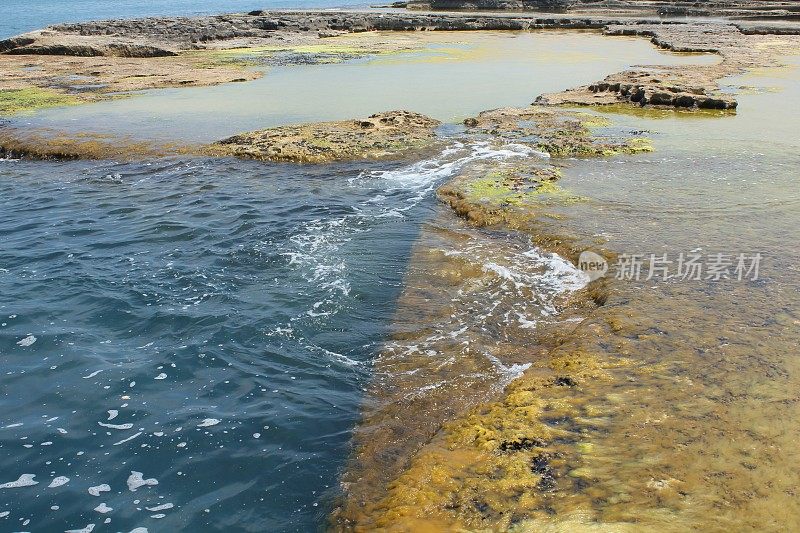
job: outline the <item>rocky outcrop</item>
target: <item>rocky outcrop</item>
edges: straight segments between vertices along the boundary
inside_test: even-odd
[[[758,20],[793,20],[800,19],[800,5],[796,2],[788,1],[762,2],[755,0],[706,0],[701,2],[673,0],[413,0],[407,4],[410,9],[443,10],[501,10],[582,13],[609,13],[637,15],[653,15],[675,17],[721,17]]]
[[[481,133],[502,139],[506,142],[526,145],[551,157],[569,157],[610,156],[622,153],[632,153],[652,150],[648,141],[640,138],[616,139],[598,135],[592,130],[609,125],[607,119],[586,113],[565,111],[539,106],[531,106],[524,108],[506,108],[484,111],[476,117],[466,119],[464,123],[470,133]]]
[[[720,61],[691,68],[659,65],[639,67],[610,75],[603,80],[557,93],[541,95],[534,103],[544,105],[606,105],[621,104],[629,106],[687,110],[735,110],[737,106],[736,95],[722,92],[717,81],[727,76],[740,74],[754,67],[778,66],[777,57],[782,54],[797,53],[798,40],[787,33],[781,32],[770,34],[764,29],[763,33],[742,34],[737,25],[727,23],[713,24],[692,21],[680,23],[666,24],[641,22],[634,24],[610,24],[602,31],[608,35],[628,35],[646,37],[659,48],[682,53],[714,53],[720,57]]]
[[[175,56],[176,52],[154,46],[140,45],[124,43],[110,43],[97,46],[77,44],[73,45],[65,44],[48,44],[38,45],[34,44],[10,49],[4,52],[11,55],[46,55],[92,57],[102,56],[113,57],[145,58]]]
[[[326,48],[332,37],[374,31],[442,31],[572,29],[596,29],[610,35],[631,35],[649,38],[656,46],[678,52],[711,52],[722,56],[722,62],[690,69],[659,67],[639,68],[613,75],[602,81],[556,94],[542,95],[537,104],[617,104],[685,109],[734,109],[736,100],[720,91],[715,80],[775,62],[776,50],[797,41],[800,25],[753,23],[700,22],[617,17],[607,9],[584,15],[563,15],[462,13],[259,11],[249,13],[189,18],[155,18],[62,24],[0,42],[0,92],[35,87],[75,96],[83,102],[104,99],[120,93],[154,88],[207,85],[256,79],[263,71],[243,68],[250,66],[334,61],[393,50],[401,46],[375,34],[358,36],[362,43],[352,49]],[[245,53],[248,49],[259,51],[249,56]]]
[[[317,123],[278,127],[236,135],[213,144],[208,150],[214,154],[269,161],[312,163],[366,159],[384,159],[402,156],[413,150],[418,150],[431,146],[436,140],[435,129],[439,126],[439,122],[423,115],[406,111],[391,111],[372,115],[365,119]]]
[[[680,108],[685,110],[700,109],[733,110],[737,108],[737,102],[732,94],[720,94],[716,85],[699,76],[692,80],[690,76],[677,76],[667,71],[657,72],[637,70],[630,70],[610,75],[600,82],[572,89],[559,93],[539,96],[535,103],[543,105],[564,105],[568,104],[589,105],[630,104],[642,107]]]
[[[566,11],[569,7],[575,4],[575,0],[420,0],[409,2],[408,7],[412,9],[453,10],[529,10],[558,13]]]
[[[597,29],[620,20],[606,17],[590,17],[470,16],[440,13],[366,12],[265,12],[259,11],[254,14],[239,14],[186,18],[155,18],[97,21],[57,25],[0,42],[0,53],[28,54],[43,53],[84,56],[89,55],[101,55],[133,57],[154,57],[154,50],[163,50],[165,55],[184,50],[227,48],[253,46],[277,39],[290,39],[298,34],[335,35],[340,32],[393,31],[462,31],[485,30],[526,30],[544,28]]]

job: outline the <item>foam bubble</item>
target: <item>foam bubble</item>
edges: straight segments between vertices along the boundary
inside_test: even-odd
[[[112,488],[107,484],[101,484],[101,485],[90,487],[88,489],[88,493],[93,496],[99,496],[103,492],[109,492]]]
[[[17,342],[16,344],[22,347],[28,347],[35,343],[37,340],[36,336],[30,335],[26,337]]]
[[[48,486],[48,488],[54,488],[62,486],[66,484],[70,481],[70,478],[63,476],[59,476],[55,478],[54,478]]]
[[[15,481],[8,482],[6,483],[0,484],[0,489],[18,488],[31,486],[39,484],[34,479],[36,474],[23,474]]]
[[[135,471],[131,471],[131,474],[127,480],[127,485],[130,491],[134,492],[139,488],[143,486],[153,486],[158,485],[158,481],[154,478],[146,479],[143,478],[143,473]]]
[[[117,446],[123,444],[136,438],[140,436],[144,432],[138,432],[126,438],[113,444],[113,446]]]
[[[114,510],[105,503],[102,503],[93,509],[96,511],[102,514],[106,514]]]
[[[100,422],[97,424],[103,427],[118,430],[127,430],[132,428],[133,424],[131,423],[119,424],[111,424]]]

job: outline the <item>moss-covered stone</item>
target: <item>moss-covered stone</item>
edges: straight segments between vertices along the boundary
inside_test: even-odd
[[[347,121],[327,122],[278,127],[237,135],[210,145],[206,151],[214,155],[226,155],[251,159],[306,163],[318,163],[364,159],[382,159],[396,157],[409,152],[426,148],[436,143],[435,130],[440,123],[426,116],[405,111],[391,111],[373,115],[365,119]]]
[[[30,112],[38,109],[74,105],[80,101],[72,96],[57,92],[53,90],[34,87],[11,90],[0,90],[0,116]]]
[[[499,137],[507,141],[527,145],[554,158],[587,157],[604,157],[626,153],[635,153],[652,150],[643,139],[631,139],[618,135],[601,135],[594,130],[611,126],[610,120],[604,117],[584,112],[571,111],[533,106],[525,108],[506,108],[483,112],[475,118],[466,119],[465,123],[470,131]]]

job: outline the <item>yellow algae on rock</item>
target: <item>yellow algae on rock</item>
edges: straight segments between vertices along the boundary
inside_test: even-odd
[[[284,126],[240,134],[220,141],[209,146],[207,151],[215,155],[225,155],[257,160],[308,163],[318,163],[364,159],[383,159],[402,156],[412,151],[428,148],[436,142],[435,130],[440,125],[438,121],[417,113],[405,111],[390,111],[373,115],[365,119]]]
[[[0,116],[5,116],[33,111],[38,109],[74,105],[80,101],[73,96],[57,92],[53,90],[35,87],[20,89],[0,90]]]

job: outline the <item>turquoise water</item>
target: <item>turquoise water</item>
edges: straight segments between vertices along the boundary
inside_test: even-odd
[[[113,18],[130,18],[150,16],[171,15],[187,16],[249,11],[259,9],[300,9],[365,6],[370,3],[364,0],[213,0],[202,2],[186,0],[3,0],[3,14],[0,18],[0,39],[42,28],[51,24]]]

